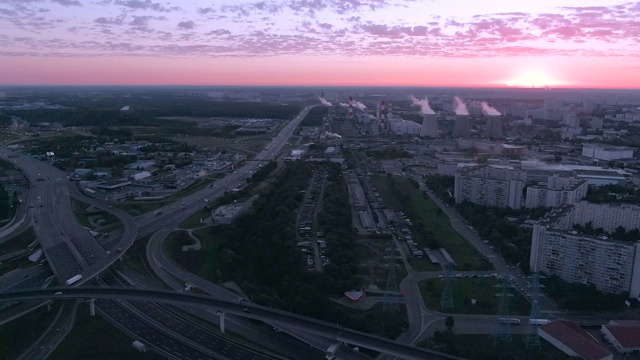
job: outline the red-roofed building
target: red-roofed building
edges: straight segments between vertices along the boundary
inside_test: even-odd
[[[345,292],[344,294],[349,300],[354,301],[354,302],[359,300],[364,296],[364,292],[362,290],[358,291],[353,290],[351,291]]]
[[[601,327],[601,332],[605,339],[609,342],[621,353],[631,353],[635,351],[640,352],[640,321],[611,321],[610,323]]]
[[[578,325],[572,322],[566,321],[554,321],[538,327],[538,334],[544,339],[568,355],[578,357],[585,360],[613,360],[613,354],[603,347],[598,340],[593,337]]]

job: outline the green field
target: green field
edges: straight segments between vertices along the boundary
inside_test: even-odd
[[[209,216],[211,216],[211,212],[200,211],[198,211],[192,215],[181,223],[179,226],[182,229],[194,229],[206,226],[206,224],[204,224],[200,223],[200,219],[205,219]]]
[[[402,211],[407,215],[413,212],[414,216],[410,219],[414,225],[411,229],[413,237],[418,244],[420,248],[427,247],[432,248],[440,246],[445,248],[460,267],[465,270],[479,269],[486,270],[492,269],[489,263],[481,260],[481,256],[470,243],[453,229],[447,216],[432,200],[422,194],[420,190],[415,188],[408,179],[399,177],[379,177],[372,177],[374,185],[388,207],[397,210]],[[430,240],[428,236],[432,236],[435,241]],[[402,194],[408,194],[404,199]]]
[[[445,283],[444,278],[438,278],[421,281],[418,285],[427,308],[447,313],[460,314],[497,314],[500,297],[495,295],[501,293],[501,288],[495,286],[501,284],[500,280],[493,278],[454,278],[451,280],[454,309],[443,309],[440,302]],[[514,288],[508,291],[514,296],[510,296],[510,313],[514,315],[528,315],[530,312],[530,304],[527,299]],[[472,307],[471,299],[476,299],[476,305]]]

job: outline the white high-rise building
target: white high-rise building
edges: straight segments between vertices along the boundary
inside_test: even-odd
[[[586,180],[578,178],[574,176],[570,177],[563,177],[556,174],[548,176],[546,185],[541,184],[529,186],[526,188],[525,208],[546,207],[558,207],[566,205],[572,205],[583,199],[587,193],[589,184]]]
[[[640,206],[612,206],[582,202],[573,207],[554,211],[533,228],[530,262],[531,272],[541,272],[551,275],[557,275],[568,282],[595,285],[598,290],[611,293],[629,292],[630,296],[636,298],[640,296],[640,243],[627,242],[611,240],[606,236],[598,237],[580,234],[572,229],[573,225],[591,223],[594,229],[601,228],[610,233],[620,226],[624,226],[627,231],[640,228]]]
[[[454,194],[456,203],[461,203],[467,201],[485,206],[506,207],[517,209],[522,207],[522,198],[524,186],[526,179],[526,172],[505,167],[496,167],[488,165],[477,166],[459,169],[456,173]]]

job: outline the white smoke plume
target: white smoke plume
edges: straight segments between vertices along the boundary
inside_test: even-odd
[[[500,116],[501,114],[499,111],[494,108],[490,106],[485,102],[484,101],[481,103],[482,109],[484,114],[488,116]]]
[[[348,107],[349,105],[345,103],[340,103],[339,105],[343,107]]]
[[[322,104],[328,106],[333,106],[332,103],[328,101],[322,97],[319,98],[319,99]]]
[[[338,139],[342,139],[342,136],[338,134],[334,133],[333,133],[326,131],[325,134],[326,137],[330,137]]]
[[[356,100],[354,100],[353,103],[353,105],[359,109],[359,110],[364,111],[366,110],[366,106],[360,102]]]
[[[469,115],[469,113],[467,107],[462,99],[455,95],[454,99],[455,107],[454,111],[456,115]]]
[[[420,100],[416,98],[412,95],[410,95],[410,97],[413,103],[413,105],[417,106],[421,106],[421,110],[422,114],[435,114],[435,113],[431,108],[428,101],[428,98],[422,99],[424,100]]]

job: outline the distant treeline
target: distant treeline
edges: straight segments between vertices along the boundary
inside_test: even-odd
[[[220,117],[289,119],[296,115],[300,110],[299,106],[248,102],[217,102],[177,99],[163,102],[158,101],[138,107],[132,106],[129,111],[120,111],[120,107],[103,107],[99,106],[89,107],[74,106],[74,108],[53,110],[49,109],[18,110],[6,111],[7,114],[19,116],[32,124],[46,123],[60,123],[67,127],[76,126],[140,126],[166,128],[172,133],[202,133],[197,128],[197,122],[172,119],[158,119],[158,117],[172,117],[176,116],[195,117]],[[69,102],[66,106],[73,106],[73,102]]]

